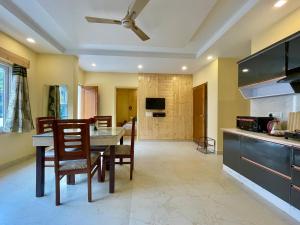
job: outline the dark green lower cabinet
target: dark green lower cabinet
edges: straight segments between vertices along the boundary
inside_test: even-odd
[[[227,166],[239,173],[250,180],[276,196],[300,209],[300,171],[295,171],[295,165],[292,169],[291,165],[293,164],[300,167],[300,150],[297,151],[289,146],[279,144],[245,136],[231,133],[229,132],[224,132],[224,146],[223,163]],[[290,187],[293,183],[297,188]]]
[[[267,190],[273,194],[287,202],[291,201],[290,200],[290,180],[283,178],[264,169],[259,167],[256,165],[244,160],[241,160],[241,174],[258,185]]]
[[[238,172],[240,172],[240,135],[224,132],[223,153],[223,162],[225,165]]]
[[[300,188],[298,187],[296,187],[292,186],[291,189],[291,201],[290,201],[293,206],[299,209],[300,209]]]

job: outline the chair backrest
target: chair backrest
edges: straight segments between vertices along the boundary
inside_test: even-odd
[[[37,117],[36,120],[36,133],[39,134],[50,132],[54,131],[53,130],[53,123],[55,119],[55,117]]]
[[[112,127],[112,116],[94,116],[94,122],[97,123],[98,127],[100,126],[101,127]]]
[[[134,150],[135,134],[135,129],[136,121],[136,117],[133,117],[132,120],[131,136],[131,150],[130,148],[131,153],[130,153],[133,158],[134,155]]]
[[[55,120],[53,126],[54,138],[55,160],[55,166],[59,166],[59,161],[67,160],[86,159],[88,160],[88,165],[90,165],[90,127],[89,129],[90,120]]]

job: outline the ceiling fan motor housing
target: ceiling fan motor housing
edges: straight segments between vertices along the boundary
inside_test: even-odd
[[[129,19],[126,19],[126,18],[121,21],[123,27],[128,28],[132,28],[134,25],[135,24],[133,20]]]

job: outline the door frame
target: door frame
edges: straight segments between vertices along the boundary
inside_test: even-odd
[[[114,95],[114,102],[115,100],[114,107],[114,117],[115,119],[114,124],[117,128],[117,89],[129,89],[136,90],[138,92],[138,87],[132,86],[115,86]],[[138,104],[138,94],[137,95],[137,116],[138,114],[139,109]]]
[[[205,113],[203,114],[205,114],[204,119],[204,135],[205,139],[207,136],[207,132],[208,128],[207,124],[208,124],[207,120],[207,116],[208,108],[207,109],[208,101],[208,82],[206,82],[201,84],[200,84],[194,87],[193,88],[193,95],[194,93],[194,89],[203,85],[204,85],[205,89],[205,100],[204,109]],[[194,138],[194,131],[193,133],[193,141],[195,142],[196,140]],[[194,129],[194,120],[193,122],[193,131]],[[194,110],[193,112],[193,119],[194,117]]]

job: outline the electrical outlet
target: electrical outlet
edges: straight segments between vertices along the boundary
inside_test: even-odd
[[[146,111],[145,116],[148,117],[152,117],[153,115],[153,113],[151,112]]]
[[[278,119],[281,120],[283,119],[283,112],[269,112],[268,115],[270,114],[274,115],[272,116]]]

